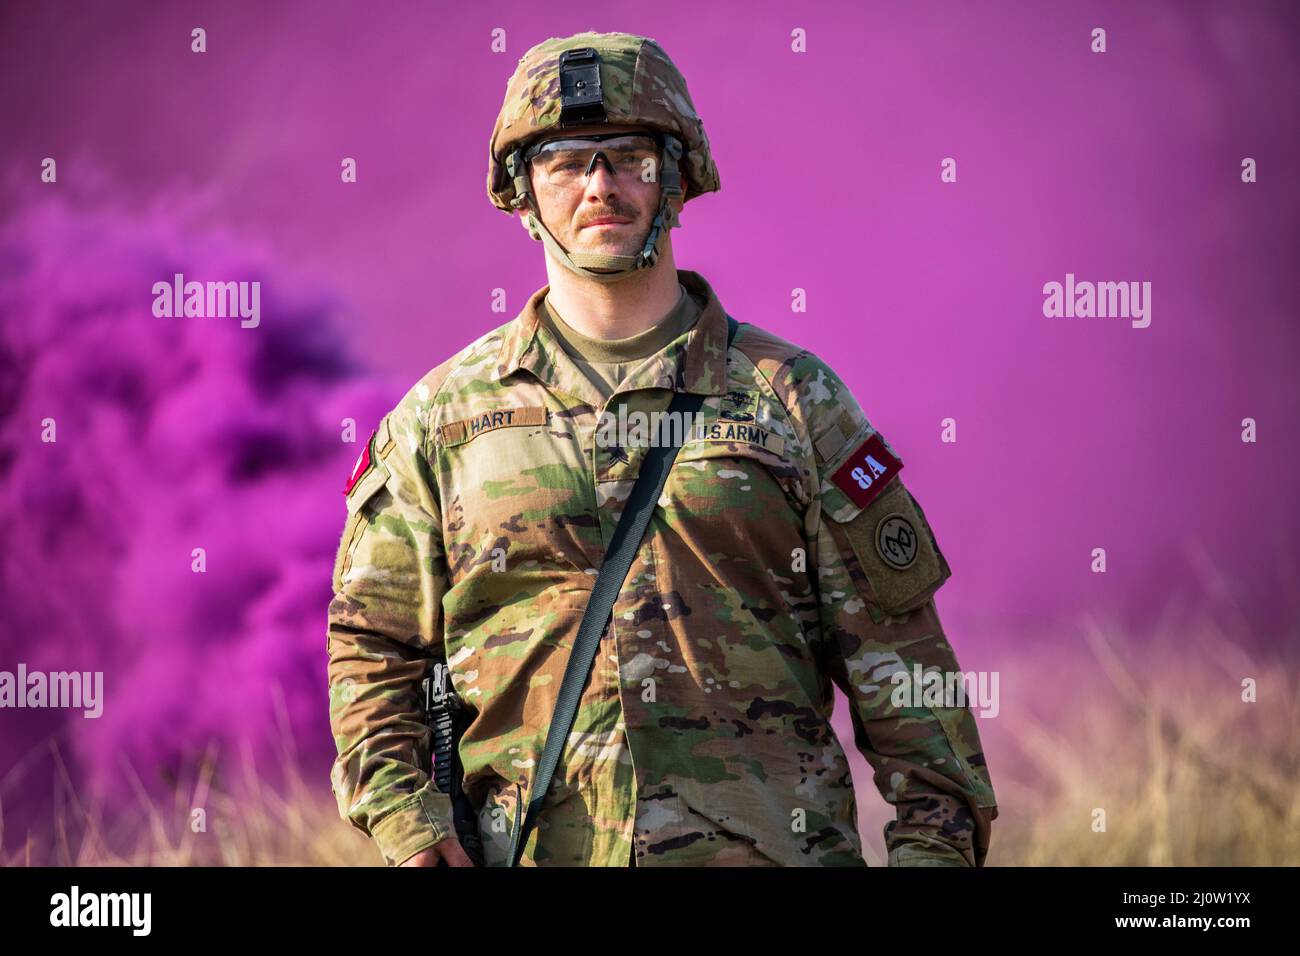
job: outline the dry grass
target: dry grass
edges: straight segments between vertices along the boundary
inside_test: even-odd
[[[306,866],[383,865],[383,859],[366,836],[340,820],[326,778],[304,780],[280,696],[276,690],[281,746],[276,763],[282,782],[271,788],[247,749],[241,754],[237,771],[227,785],[216,785],[219,762],[212,746],[176,786],[170,803],[150,796],[133,768],[124,763],[121,769],[136,796],[133,802],[108,816],[101,805],[86,805],[78,795],[56,746],[51,744],[50,753],[55,772],[55,801],[48,830],[40,834],[28,833],[22,845],[3,854],[0,865],[141,866]],[[196,827],[195,809],[203,811],[203,828]],[[3,817],[0,813],[0,846],[5,845]]]
[[[1300,743],[1300,705],[1294,644],[1281,659],[1265,662],[1212,632],[1168,631],[1165,639],[1122,655],[1102,625],[1089,621],[1078,639],[1088,652],[1059,657],[1047,675],[1054,678],[1031,694],[1049,705],[1049,717],[1006,711],[994,721],[981,722],[1000,808],[989,865],[1176,866],[1300,865]],[[1004,701],[1014,693],[1012,676],[1042,682],[1044,671],[1030,672],[1027,661],[1014,675],[1002,674]],[[1242,679],[1254,678],[1259,698],[1253,704],[1243,701]],[[1105,811],[1105,832],[1094,831],[1094,811]],[[1000,723],[997,735],[984,730],[989,723]]]
[[[1001,808],[988,865],[1201,866],[1300,864],[1299,707],[1294,656],[1265,663],[1215,634],[1176,637],[1122,654],[1104,628],[1093,621],[1076,636],[1053,636],[1048,653],[1016,655],[1014,667],[1001,669],[1002,710],[998,717],[979,722]],[[270,788],[245,752],[232,785],[216,786],[217,753],[209,749],[166,804],[150,798],[133,770],[123,767],[137,799],[111,817],[80,801],[56,749],[50,751],[59,789],[48,832],[32,836],[5,854],[4,865],[383,865],[371,842],[339,819],[326,779],[302,779],[289,734],[283,733],[283,782]],[[883,861],[880,830],[890,809],[874,795],[858,791],[868,862]],[[1258,703],[1241,701],[1243,677],[1257,680]],[[206,832],[195,832],[189,824],[195,806],[206,811]],[[1106,814],[1106,831],[1093,832],[1094,809]]]

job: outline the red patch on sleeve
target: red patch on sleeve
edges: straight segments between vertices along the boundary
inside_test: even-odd
[[[832,480],[858,507],[865,507],[880,493],[888,482],[900,472],[903,463],[888,451],[878,433],[873,433],[857,448],[832,476]]]
[[[351,492],[353,488],[369,468],[371,463],[370,454],[370,448],[376,433],[373,432],[357,459],[343,493],[346,497]]]

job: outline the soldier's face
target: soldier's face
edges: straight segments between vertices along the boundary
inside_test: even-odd
[[[538,216],[565,250],[635,256],[640,251],[658,208],[660,196],[658,177],[646,182],[641,176],[615,175],[606,163],[598,161],[585,184],[569,188],[555,188],[530,168],[531,189],[538,205]],[[638,127],[619,124],[600,124],[569,128],[564,132],[575,137],[593,133],[636,132]],[[527,228],[527,210],[520,210],[521,223]],[[673,207],[680,211],[681,200],[672,200]]]

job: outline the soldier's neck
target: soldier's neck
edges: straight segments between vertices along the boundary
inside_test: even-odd
[[[601,283],[581,277],[547,257],[549,287],[547,301],[569,326],[585,336],[595,339],[624,339],[648,330],[664,319],[677,306],[679,295],[679,279],[669,246],[665,242],[665,248],[655,266],[612,283]]]

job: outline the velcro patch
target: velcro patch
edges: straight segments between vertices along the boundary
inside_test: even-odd
[[[873,433],[848,457],[832,476],[832,480],[858,508],[865,507],[879,495],[889,481],[897,475],[902,467],[902,462],[885,447],[883,440],[878,433]]]
[[[874,593],[874,602],[884,615],[899,615],[915,609],[928,600],[950,575],[951,571],[918,504],[900,480],[890,482],[869,508],[864,509],[843,525],[844,532]]]
[[[377,433],[376,429],[367,441],[357,459],[344,489],[343,493],[346,497],[371,467],[371,446]]]
[[[722,420],[702,424],[692,435],[692,439],[700,441],[737,442],[756,445],[777,455],[782,455],[785,438],[757,425],[740,422]]]
[[[523,406],[487,411],[469,418],[443,424],[440,429],[441,442],[445,445],[456,445],[470,440],[485,432],[504,427],[545,425],[547,417],[545,406]]]

